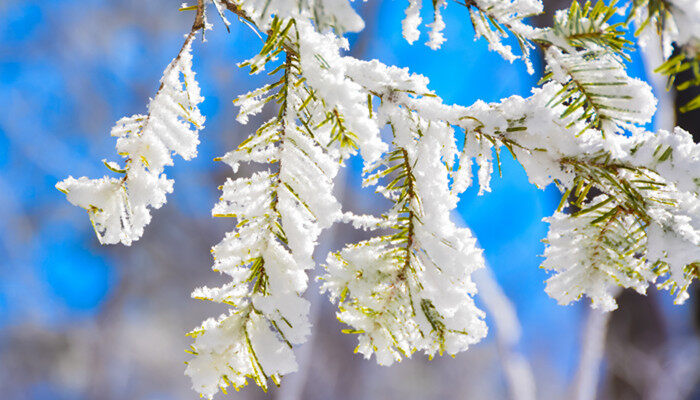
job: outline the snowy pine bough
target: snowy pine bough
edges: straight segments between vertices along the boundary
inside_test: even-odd
[[[648,84],[628,76],[624,62],[634,47],[625,34],[634,31],[642,45],[653,38],[662,44],[666,61],[657,69],[681,90],[700,83],[700,4],[692,0],[633,0],[619,9],[614,2],[578,3],[556,13],[549,28],[533,28],[526,19],[543,11],[539,0],[468,0],[451,5],[470,18],[477,36],[510,62],[521,58],[531,72],[532,50],[541,49],[546,63],[545,76],[529,98],[515,96],[490,104],[479,101],[469,107],[445,104],[428,87],[428,79],[404,69],[346,56],[349,45],[342,32],[362,30],[364,24],[347,0],[201,0],[180,10],[194,12],[195,22],[180,51],[165,71],[147,114],[120,119],[112,131],[124,163],[104,162],[118,177],[66,179],[57,185],[70,202],[87,210],[101,244],[138,241],[154,210],[163,205],[173,186],[163,171],[176,154],[186,160],[194,158],[204,120],[197,107],[202,100],[192,67],[192,49],[197,32],[212,28],[207,12],[216,12],[227,27],[231,18],[254,27],[265,38],[258,54],[240,64],[254,74],[267,72],[269,83],[236,99],[241,124],[268,106],[276,112],[235,149],[217,159],[229,165],[235,177],[224,182],[212,215],[232,219],[232,230],[212,249],[215,269],[231,278],[223,287],[196,289],[192,297],[228,304],[229,313],[205,321],[190,333],[194,341],[186,371],[196,391],[208,399],[232,385],[236,390],[251,380],[264,389],[297,368],[293,349],[310,334],[309,303],[305,298],[314,248],[323,230],[340,221],[371,232],[373,237],[328,255],[320,277],[322,290],[338,307],[337,317],[358,340],[356,351],[386,366],[420,351],[429,356],[460,353],[486,336],[485,314],[475,306],[471,273],[485,265],[482,253],[468,228],[458,226],[449,218],[461,195],[473,183],[486,193],[501,151],[509,151],[523,166],[531,183],[541,188],[554,183],[563,194],[556,214],[545,219],[550,225],[542,268],[552,272],[545,291],[563,305],[587,296],[596,308],[615,310],[614,288],[619,285],[643,293],[651,285],[669,289],[679,303],[688,298],[687,289],[700,270],[700,148],[684,130],[649,132],[642,128],[656,112],[656,101]],[[363,185],[373,188],[393,205],[378,216],[345,213],[333,193],[334,177],[352,156],[363,157]],[[427,44],[436,50],[445,41],[442,15],[448,1],[434,0]],[[403,34],[410,43],[420,38],[422,1],[408,0]],[[261,165],[250,177],[237,174],[241,162]],[[686,69],[695,72],[691,81],[679,82],[675,77]],[[700,107],[700,98],[684,106],[687,110]],[[520,47],[514,50],[505,40],[512,36]],[[391,141],[382,141],[382,132],[391,132]]]

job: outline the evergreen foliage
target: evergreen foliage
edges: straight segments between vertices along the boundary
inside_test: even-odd
[[[126,166],[107,161],[105,165],[122,178],[68,178],[57,185],[73,204],[87,209],[101,243],[130,243],[141,236],[150,219],[150,208],[160,208],[173,185],[163,172],[175,153],[188,160],[196,155],[197,133],[205,121],[196,107],[202,100],[191,66],[191,48],[197,31],[210,29],[206,11],[210,2],[226,28],[232,15],[265,36],[260,52],[240,65],[256,75],[268,70],[268,84],[236,98],[242,125],[266,107],[275,107],[276,115],[258,127],[238,147],[219,158],[237,174],[240,163],[255,163],[258,173],[226,180],[212,216],[236,220],[231,231],[212,249],[215,269],[231,278],[223,287],[195,289],[193,297],[229,305],[229,313],[205,321],[190,333],[194,341],[187,369],[195,390],[208,399],[232,385],[236,390],[251,380],[264,390],[297,368],[293,347],[304,342],[310,332],[307,271],[315,267],[312,256],[321,231],[340,221],[373,232],[372,239],[350,244],[325,259],[321,288],[338,307],[337,316],[359,340],[356,351],[387,366],[420,350],[429,356],[460,353],[486,336],[485,314],[474,305],[471,273],[485,265],[470,229],[458,226],[449,218],[461,195],[475,180],[471,170],[476,163],[480,194],[490,190],[489,181],[503,149],[512,153],[538,188],[554,183],[562,192],[560,207],[547,221],[550,225],[542,267],[552,272],[545,291],[563,305],[588,296],[594,308],[616,309],[612,288],[620,286],[643,292],[652,284],[671,290],[679,303],[686,299],[688,286],[700,274],[700,148],[684,130],[648,132],[642,128],[656,112],[656,101],[648,84],[628,76],[625,63],[634,47],[625,34],[634,30],[642,42],[655,34],[664,45],[665,62],[657,68],[682,90],[699,83],[700,9],[690,0],[632,0],[629,9],[602,1],[578,3],[556,13],[551,28],[533,28],[526,19],[543,11],[539,0],[469,0],[462,2],[477,34],[508,61],[522,59],[532,72],[532,50],[539,47],[545,55],[546,73],[529,98],[514,96],[490,105],[480,101],[468,107],[446,104],[428,88],[428,79],[402,69],[344,55],[349,46],[342,33],[363,29],[363,22],[347,0],[198,0],[197,5],[181,7],[183,12],[195,12],[195,22],[180,51],[167,69],[146,114],[121,119],[112,131]],[[363,183],[392,204],[380,217],[347,213],[333,194],[333,180],[348,158],[359,155],[364,162]],[[410,43],[420,38],[421,0],[409,0],[402,31]],[[436,50],[444,42],[442,13],[449,3],[434,0],[428,45]],[[521,50],[518,57],[503,40],[515,36]],[[683,71],[692,71],[695,77],[682,83],[673,79]],[[684,109],[700,108],[700,98],[694,99]],[[389,144],[382,140],[382,132],[392,132]],[[464,141],[457,143],[457,131],[464,133]]]

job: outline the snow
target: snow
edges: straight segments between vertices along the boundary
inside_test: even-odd
[[[142,236],[145,227],[151,220],[150,209],[158,209],[165,203],[167,194],[172,192],[173,181],[167,178],[163,171],[165,167],[173,164],[172,154],[177,154],[187,161],[197,155],[198,131],[203,128],[205,119],[199,112],[198,105],[203,101],[192,67],[191,45],[194,38],[193,34],[187,38],[182,50],[166,69],[161,80],[161,87],[148,106],[148,115],[136,115],[120,119],[110,133],[117,138],[117,152],[127,160],[122,179],[112,178],[89,179],[85,177],[78,179],[70,178],[58,183],[56,187],[67,194],[68,200],[73,204],[87,210],[95,228],[98,238],[102,244],[122,243],[128,245]],[[116,163],[108,162],[107,167],[113,171]]]
[[[429,89],[427,78],[376,60],[364,61],[345,55],[349,45],[341,32],[361,30],[364,24],[348,0],[241,0],[238,5],[260,31],[271,34],[260,54],[241,64],[258,73],[271,63],[282,66],[268,84],[238,97],[238,122],[244,124],[271,104],[280,105],[279,114],[259,126],[243,143],[220,158],[237,176],[226,179],[211,215],[232,219],[231,229],[212,250],[214,268],[229,280],[221,286],[196,288],[192,297],[225,304],[229,311],[191,331],[193,356],[185,370],[197,392],[209,399],[226,386],[242,387],[250,379],[263,388],[298,368],[293,349],[310,336],[309,303],[304,297],[319,236],[336,222],[346,222],[373,235],[367,240],[350,244],[326,257],[321,288],[338,307],[337,316],[359,340],[356,351],[387,366],[415,353],[456,355],[483,339],[487,333],[484,314],[473,301],[478,291],[471,274],[484,267],[484,258],[471,231],[450,219],[462,193],[477,182],[480,194],[490,191],[495,152],[511,151],[523,167],[531,183],[543,189],[552,183],[581,202],[574,205],[565,200],[550,218],[542,267],[550,273],[545,292],[564,305],[588,296],[594,308],[613,311],[619,286],[645,293],[650,284],[669,289],[683,303],[700,259],[700,146],[683,130],[647,132],[643,127],[656,113],[656,101],[648,84],[628,76],[621,56],[594,45],[580,49],[561,28],[534,29],[524,19],[543,10],[538,0],[475,0],[468,8],[476,33],[507,60],[527,59],[535,42],[544,47],[550,79],[526,98],[514,96],[489,104],[479,100],[471,106],[449,105]],[[94,179],[69,177],[56,185],[71,203],[87,210],[101,243],[131,243],[141,237],[153,210],[162,206],[174,183],[163,173],[175,154],[187,160],[195,157],[204,120],[197,107],[203,100],[192,69],[192,33],[163,75],[162,86],[148,105],[148,113],[120,119],[112,130],[125,166],[105,160],[108,169],[123,176]],[[344,210],[333,194],[335,177],[348,158],[359,153],[364,163],[363,184],[393,204],[380,215],[355,215]],[[700,10],[693,0],[672,0],[672,19],[664,32],[666,44],[697,46]],[[419,39],[422,1],[409,0],[402,25],[404,37],[411,43]],[[443,42],[445,0],[434,1],[428,45],[437,50]],[[503,41],[511,33],[523,41],[519,57]],[[241,163],[258,164],[250,176],[238,176]],[[561,26],[567,25],[567,12],[559,11],[554,20]],[[225,0],[212,0],[219,14],[230,4]],[[391,143],[383,142],[380,132],[391,129]],[[583,18],[581,28],[598,22]],[[464,141],[457,143],[456,132],[464,133]]]

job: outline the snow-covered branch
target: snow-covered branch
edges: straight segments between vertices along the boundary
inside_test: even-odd
[[[164,175],[164,167],[173,164],[173,152],[188,161],[197,155],[198,133],[203,127],[205,120],[197,106],[203,101],[192,67],[192,45],[197,31],[204,28],[204,5],[200,0],[193,26],[178,54],[165,70],[157,94],[148,102],[148,115],[135,115],[120,119],[112,129],[111,135],[117,138],[117,151],[125,160],[124,167],[113,161],[104,161],[106,168],[123,176],[119,178],[106,177],[95,179],[70,177],[55,186],[65,194],[71,203],[87,210],[99,240],[103,244],[121,243],[128,245],[142,236],[145,226],[151,221],[150,208],[159,209],[166,201],[166,195],[172,191],[173,181]]]
[[[610,23],[619,12],[614,2],[578,3],[556,13],[551,28],[532,28],[526,18],[543,11],[539,0],[465,0],[477,37],[484,37],[506,60],[529,59],[536,45],[545,52],[546,76],[528,98],[513,96],[492,105],[479,101],[468,107],[446,104],[428,88],[428,78],[374,60],[364,61],[343,54],[350,47],[342,32],[361,30],[364,24],[348,0],[199,0],[197,5],[181,10],[196,10],[195,23],[182,48],[165,72],[159,90],[148,106],[148,114],[121,119],[112,132],[126,164],[105,163],[122,178],[69,178],[57,185],[72,203],[88,210],[101,243],[130,243],[140,237],[153,209],[161,207],[173,185],[163,172],[175,153],[186,159],[194,157],[204,119],[197,107],[202,100],[192,69],[191,47],[197,30],[209,28],[204,7],[211,2],[226,27],[230,26],[226,10],[266,38],[258,54],[238,65],[256,74],[269,69],[270,82],[236,99],[242,124],[267,107],[276,107],[276,115],[260,126],[234,150],[219,158],[237,174],[240,163],[258,164],[253,175],[226,180],[212,215],[236,220],[234,227],[213,250],[215,269],[231,278],[223,287],[195,289],[193,297],[229,305],[228,313],[208,319],[190,334],[194,338],[187,370],[196,391],[208,399],[229,386],[240,387],[251,379],[264,390],[297,368],[293,347],[305,341],[310,332],[309,303],[304,298],[317,240],[322,231],[340,220],[375,233],[371,239],[349,245],[327,257],[321,287],[338,306],[338,318],[350,327],[343,332],[358,335],[357,351],[385,366],[421,351],[429,356],[460,353],[487,335],[484,313],[473,303],[477,288],[470,275],[485,263],[470,229],[456,226],[450,217],[462,193],[473,183],[472,166],[476,163],[480,194],[491,190],[490,179],[502,151],[507,149],[522,165],[531,183],[541,188],[555,183],[564,195],[555,214],[545,219],[550,225],[542,267],[554,273],[547,282],[547,293],[564,305],[585,296],[604,311],[617,308],[613,295],[619,286],[644,292],[652,283],[676,293],[677,303],[687,299],[687,289],[700,272],[700,148],[684,130],[648,132],[642,128],[656,113],[656,101],[648,84],[628,76],[625,61],[632,46],[625,36],[633,19],[641,32],[652,23],[665,44],[676,43],[682,54],[666,60],[659,70],[670,77],[697,66],[700,13],[686,0],[635,0],[626,22]],[[349,157],[360,155],[365,165],[363,182],[392,204],[380,216],[346,213],[333,195],[333,179]],[[446,39],[443,34],[446,1],[435,0],[428,45],[436,50]],[[408,42],[419,38],[421,0],[409,0],[403,27]],[[512,34],[520,45],[520,57],[504,41]],[[679,90],[698,82],[682,83]],[[465,138],[457,143],[458,130]]]

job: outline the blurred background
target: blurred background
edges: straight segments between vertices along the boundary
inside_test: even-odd
[[[230,169],[211,160],[237,145],[265,116],[244,127],[236,122],[232,98],[259,85],[264,77],[250,77],[235,64],[258,52],[260,41],[248,27],[234,21],[230,33],[214,18],[215,29],[195,45],[195,67],[205,100],[201,108],[207,119],[197,160],[181,161],[165,172],[177,182],[167,204],[156,213],[143,238],[130,247],[99,245],[84,211],[69,204],[53,185],[68,175],[98,177],[106,173],[100,159],[116,159],[110,128],[120,117],[144,112],[149,97],[154,95],[163,69],[177,52],[191,24],[192,13],[178,11],[180,0],[0,0],[0,343],[0,399],[197,399],[183,373],[190,340],[184,335],[207,317],[223,312],[217,305],[189,299],[195,286],[222,284],[225,278],[211,271],[210,249],[233,226],[230,220],[212,218],[209,212]],[[476,277],[481,287],[480,305],[489,313],[489,338],[454,358],[437,358],[429,363],[421,354],[387,369],[353,354],[355,338],[341,334],[334,307],[316,291],[314,281],[309,291],[315,330],[308,343],[297,350],[301,371],[285,378],[282,387],[264,395],[255,385],[219,398],[264,399],[559,399],[594,397],[604,399],[700,399],[700,352],[697,287],[686,305],[673,306],[669,295],[650,289],[647,297],[625,292],[618,297],[620,309],[604,316],[590,311],[586,300],[563,308],[543,292],[548,273],[538,268],[547,226],[540,219],[553,213],[560,197],[556,189],[539,190],[529,184],[518,164],[504,154],[502,177],[494,176],[491,192],[479,197],[473,189],[464,194],[458,213],[479,239],[490,268]],[[539,77],[528,75],[522,62],[506,63],[481,40],[475,42],[466,10],[452,2],[445,13],[447,43],[437,52],[419,43],[409,46],[400,34],[406,0],[374,0],[355,4],[368,26],[362,33],[350,35],[353,56],[406,67],[431,79],[431,87],[448,103],[467,105],[479,99],[492,102],[511,95],[527,96]],[[346,208],[378,213],[383,205],[372,192],[359,189],[358,161],[339,181],[339,195]],[[317,260],[360,235],[344,225],[328,230],[317,252]],[[646,80],[651,61],[634,51],[630,74]],[[678,123],[691,131],[700,132],[697,112],[679,116]],[[533,23],[549,24],[552,10],[566,6],[563,2],[544,0],[548,13]],[[672,119],[675,95],[656,91]],[[648,127],[668,125],[668,117]]]

